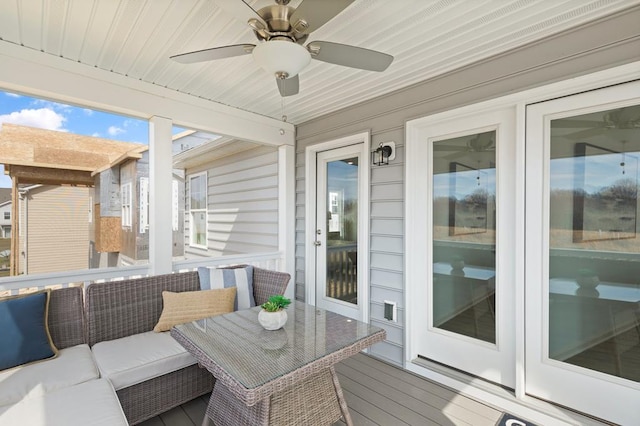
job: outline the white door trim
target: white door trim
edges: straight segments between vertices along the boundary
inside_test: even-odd
[[[316,306],[315,267],[315,253],[316,249],[313,243],[315,239],[316,191],[316,176],[317,172],[316,161],[316,156],[318,152],[324,151],[358,143],[364,143],[363,152],[370,153],[370,131],[364,132],[309,146],[305,150],[305,276],[305,302]],[[369,196],[370,166],[366,155],[362,167],[364,166],[360,188],[362,212],[358,222],[359,250],[362,254],[358,261],[358,273],[362,278],[363,285],[358,297],[362,302],[361,321],[368,322],[369,316],[369,243],[370,205]],[[359,265],[362,259],[362,267]]]
[[[411,330],[411,350],[414,358],[419,354],[511,388],[515,388],[514,350],[515,328],[514,313],[515,251],[515,202],[513,196],[516,192],[514,183],[515,131],[515,106],[467,114],[416,128],[413,137],[406,142],[407,196],[405,250],[406,260],[407,293],[411,295],[407,300],[407,307],[411,310],[407,316],[418,326]],[[430,309],[425,309],[423,305],[432,306],[433,282],[432,274],[433,240],[431,221],[433,217],[431,201],[433,197],[432,141],[488,131],[496,131],[496,195],[497,199],[495,284],[496,288],[496,339],[495,344],[449,332],[434,327]]]

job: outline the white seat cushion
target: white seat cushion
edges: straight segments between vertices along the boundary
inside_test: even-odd
[[[14,405],[0,407],[0,425],[57,426],[82,426],[89,425],[96,426],[101,425],[108,426],[129,425],[120,405],[116,394],[110,382],[105,379],[96,379],[39,396],[25,399]]]
[[[39,362],[6,370],[0,372],[0,406],[13,404],[25,398],[29,398],[88,381],[99,377],[99,373],[88,345],[83,344],[60,350],[58,357]]]
[[[100,371],[101,376],[110,379],[116,391],[142,382],[186,367],[195,364],[196,360],[174,339],[166,332],[161,333],[151,332],[146,332],[114,340],[101,342],[94,345],[92,349],[96,363]]]

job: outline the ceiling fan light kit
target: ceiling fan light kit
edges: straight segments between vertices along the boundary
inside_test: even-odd
[[[282,76],[279,78],[290,78],[295,76],[308,65],[311,59],[311,55],[308,50],[298,44],[289,41],[281,40],[274,40],[259,44],[254,48],[252,54],[254,59],[257,64],[271,75]]]

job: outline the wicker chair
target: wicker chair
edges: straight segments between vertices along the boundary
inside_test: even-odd
[[[157,322],[162,312],[162,291],[182,292],[199,290],[200,286],[197,272],[187,272],[90,285],[86,291],[86,302],[88,341],[90,346],[102,341],[117,339],[139,333],[151,331]],[[215,380],[208,371],[195,364],[180,370],[116,391],[121,405],[130,424],[136,424],[211,391]],[[289,274],[254,267],[253,281],[256,303],[261,304],[272,294],[283,294],[290,279]]]

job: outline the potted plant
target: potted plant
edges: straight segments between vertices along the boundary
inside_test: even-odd
[[[576,280],[577,284],[582,288],[590,289],[594,289],[598,286],[599,282],[599,277],[593,269],[586,268],[582,268],[578,270],[578,276]]]
[[[281,295],[274,295],[269,297],[268,301],[261,305],[262,309],[258,315],[258,322],[267,330],[277,330],[283,327],[287,320],[287,314],[285,309],[291,302],[291,300]]]

